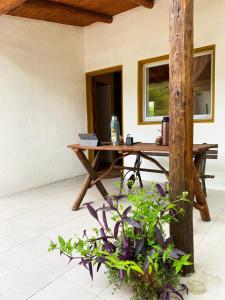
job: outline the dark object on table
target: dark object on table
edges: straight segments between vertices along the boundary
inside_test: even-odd
[[[160,136],[156,138],[155,143],[157,145],[162,145],[162,137]]]
[[[97,146],[99,145],[99,141],[96,135],[97,134],[92,133],[94,134],[79,134],[80,140],[80,145],[83,146]]]
[[[134,144],[133,139],[134,138],[129,135],[131,134],[128,134],[126,138],[126,145],[130,146]]]
[[[162,124],[162,145],[164,146],[168,146],[169,144],[169,117],[163,117]]]

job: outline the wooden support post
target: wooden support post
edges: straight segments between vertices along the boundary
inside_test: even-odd
[[[186,190],[189,194],[189,200],[193,201],[193,123],[193,96],[192,81],[193,59],[193,0],[170,0],[170,160],[170,177],[169,175],[171,194],[171,201],[175,200],[178,195]],[[189,203],[178,203],[178,207],[184,208],[185,212],[184,216],[178,216],[179,222],[171,224],[170,230],[174,240],[176,247],[181,249],[187,253],[192,254],[191,259],[194,263],[193,227],[193,205]],[[185,268],[184,273],[187,274],[194,271],[194,264]]]

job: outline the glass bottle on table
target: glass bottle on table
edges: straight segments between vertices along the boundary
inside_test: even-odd
[[[110,125],[111,135],[111,141],[113,145],[114,146],[118,146],[120,143],[120,127],[119,122],[117,116],[113,115],[111,121]]]

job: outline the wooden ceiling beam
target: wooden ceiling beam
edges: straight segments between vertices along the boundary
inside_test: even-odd
[[[26,1],[27,0],[1,0],[0,3],[0,15],[6,14],[10,11],[12,10]]]
[[[141,6],[143,6],[147,8],[152,9],[154,6],[154,0],[129,0],[129,1]]]
[[[16,16],[33,19],[41,20],[69,25],[80,26],[85,26],[90,24],[96,22],[112,23],[113,19],[112,16],[84,9],[72,7],[72,6],[52,2],[45,0],[28,0],[21,5],[8,13],[11,15]]]

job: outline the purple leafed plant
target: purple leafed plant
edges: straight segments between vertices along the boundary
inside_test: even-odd
[[[180,197],[173,202],[170,202],[164,185],[158,184],[149,189],[133,190],[127,198],[128,205],[125,207],[119,203],[120,197],[106,197],[105,202],[102,207],[95,209],[92,202],[85,204],[91,216],[95,219],[98,224],[98,228],[93,228],[93,234],[89,235],[85,229],[83,233],[83,238],[71,239],[67,241],[63,237],[58,236],[58,243],[50,242],[50,251],[58,249],[60,253],[66,255],[70,261],[76,259],[80,260],[80,265],[83,265],[88,271],[93,280],[95,269],[97,273],[103,264],[106,268],[106,273],[111,283],[118,287],[122,285],[129,285],[133,287],[135,294],[134,299],[161,299],[165,300],[170,299],[170,295],[175,294],[178,299],[183,299],[182,292],[187,292],[187,288],[179,283],[180,275],[184,266],[192,264],[189,261],[190,256],[175,247],[172,236],[166,236],[164,229],[170,222],[177,222],[176,218],[177,214],[182,214],[183,210],[177,209],[176,204],[177,201],[187,201],[187,193],[183,193]],[[108,215],[111,219],[109,223]]]

